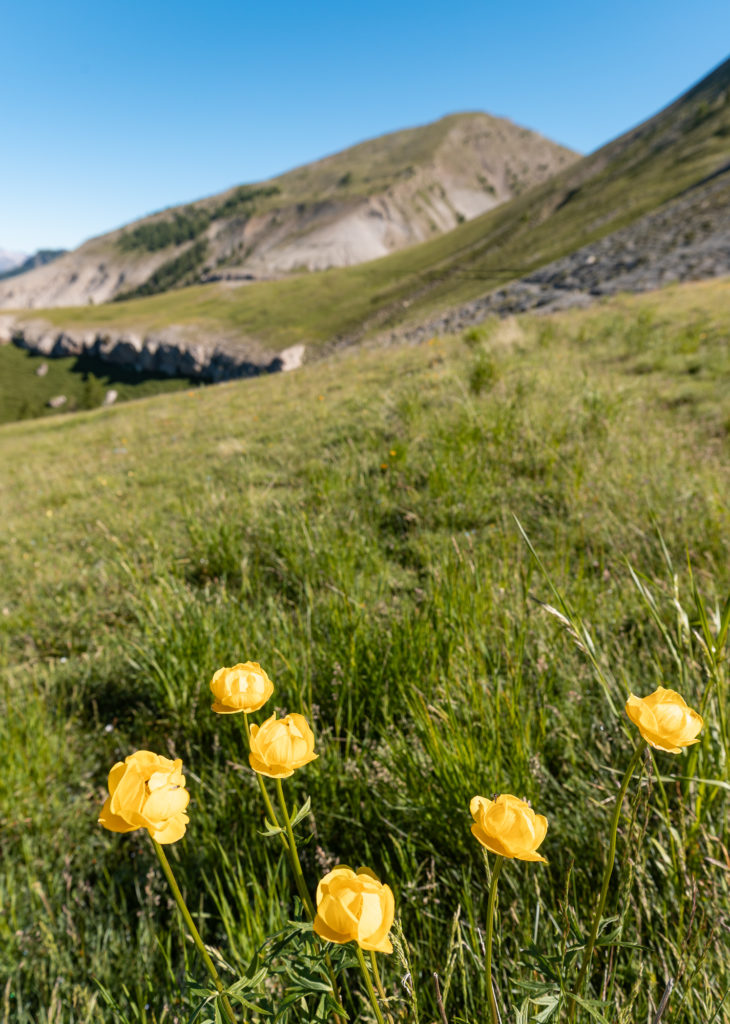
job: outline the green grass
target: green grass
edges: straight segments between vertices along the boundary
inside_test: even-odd
[[[450,131],[461,122],[477,120],[480,126],[498,121],[483,113],[452,114],[429,124],[394,132],[365,141],[322,159],[293,169],[271,180],[281,190],[273,200],[265,196],[257,197],[257,211],[294,202],[320,202],[326,197],[355,198],[381,193],[400,180],[411,178],[416,170],[431,163]]]
[[[12,345],[0,346],[0,423],[24,420],[80,410],[99,408],[108,389],[118,391],[118,403],[164,392],[196,388],[200,385],[184,378],[169,378],[158,375],[142,374],[98,360],[87,358],[67,357],[59,359],[44,359]],[[65,395],[69,401],[59,410],[50,409],[47,404],[51,397]],[[48,369],[46,376],[38,377],[36,371],[42,363],[47,363]]]
[[[528,797],[549,820],[545,866],[510,862],[502,872],[495,958],[500,995],[513,1021],[528,992],[586,931],[600,876],[612,794],[631,753],[631,727],[607,706],[664,683],[698,705],[707,682],[687,564],[712,617],[730,592],[729,551],[730,358],[726,284],[713,283],[612,302],[592,311],[490,325],[480,334],[409,348],[350,353],[299,371],[2,428],[0,655],[5,677],[0,718],[0,1021],[56,1024],[111,1019],[91,979],[98,978],[135,1022],[186,1020],[193,1004],[184,973],[203,974],[186,946],[145,836],[104,833],[96,824],[109,766],[136,748],[181,755],[193,795],[188,833],[170,854],[204,935],[237,968],[296,911],[276,842],[261,838],[262,814],[236,722],[211,714],[208,682],[215,668],[249,658],[261,661],[276,684],[275,707],[305,713],[314,726],[320,758],[284,784],[294,799],[310,794],[315,817],[302,823],[304,871],[311,885],[334,863],[368,864],[392,886],[407,939],[421,1022],[437,1020],[432,972],[440,974],[449,1021],[482,1024],[487,1014],[482,950],[487,887],[480,851],[470,833],[469,798],[502,790]],[[677,979],[667,1019],[697,1024],[730,1020],[728,961],[728,742],[717,710],[723,691],[711,688],[697,757],[657,755],[653,785],[631,786],[608,911],[619,915],[626,947],[612,954],[605,1019],[651,1021],[669,976]],[[569,635],[538,602],[556,603],[516,527],[515,515],[595,643],[603,683]],[[406,969],[393,957],[383,967],[395,1019],[414,1021],[401,979]],[[600,998],[608,957],[599,947],[591,989]],[[628,567],[643,575],[646,595],[633,582]]]

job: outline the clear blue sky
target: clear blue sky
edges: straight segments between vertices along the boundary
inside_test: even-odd
[[[730,2],[717,0],[615,0],[611,3],[460,0],[452,2],[280,2],[132,0],[0,0],[0,248],[30,251],[38,247],[68,247],[159,208],[267,177],[367,138],[462,110],[483,110],[509,118],[584,153],[590,151],[658,110],[725,58],[730,37]]]

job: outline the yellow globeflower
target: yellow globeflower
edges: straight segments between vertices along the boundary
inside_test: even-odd
[[[506,858],[546,862],[545,858],[535,852],[546,836],[548,822],[544,816],[536,815],[528,803],[510,794],[502,794],[492,800],[479,796],[473,797],[470,803],[470,811],[475,822],[471,827],[471,831],[480,843],[492,852]]]
[[[274,686],[264,670],[255,662],[245,662],[229,668],[224,667],[216,671],[210,683],[210,688],[216,700],[211,709],[220,714],[232,714],[242,712],[249,713],[259,710],[273,694]]]
[[[98,822],[109,830],[124,833],[145,827],[156,842],[163,844],[175,842],[183,836],[189,819],[185,811],[191,796],[186,788],[180,759],[174,760],[146,751],[138,751],[112,767],[108,779],[109,796],[104,804]]]
[[[394,917],[394,898],[390,887],[382,883],[369,869],[361,867],[356,872],[346,865],[338,865],[319,882],[316,895],[317,911],[313,925],[314,932],[327,941],[343,944],[354,940],[363,949],[392,954],[393,948],[388,936]]]
[[[639,729],[641,736],[654,748],[666,752],[679,753],[683,748],[700,741],[696,739],[703,726],[703,718],[696,712],[687,706],[681,695],[672,690],[659,686],[653,693],[642,699],[631,694],[626,702],[625,709],[628,716]]]
[[[253,724],[250,730],[250,740],[251,748],[249,756],[250,765],[257,773],[273,778],[285,778],[291,776],[295,770],[319,757],[314,752],[314,734],[303,716],[293,713],[278,720],[275,713],[260,726]]]

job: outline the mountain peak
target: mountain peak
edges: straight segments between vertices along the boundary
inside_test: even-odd
[[[53,264],[13,279],[0,288],[0,307],[13,308],[98,303],[121,297],[151,294],[186,284],[223,279],[244,282],[357,264],[434,237],[522,193],[574,161],[578,155],[511,121],[479,112],[449,114],[434,122],[372,138],[262,182],[236,187],[183,206],[167,208],[86,243]]]

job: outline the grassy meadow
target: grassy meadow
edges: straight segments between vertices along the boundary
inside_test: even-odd
[[[67,401],[60,413],[99,408],[108,389],[115,389],[118,395],[117,401],[122,402],[164,392],[173,392],[197,387],[200,383],[181,378],[165,377],[159,374],[138,373],[127,368],[113,365],[91,357],[69,357],[45,359],[11,344],[0,345],[0,423],[39,418],[59,414],[48,406],[48,401],[55,396],[66,395]],[[47,373],[40,378],[35,371],[44,363],[48,366]]]
[[[569,990],[600,886],[613,799],[637,737],[622,708],[629,691],[643,696],[661,684],[677,690],[706,717],[700,744],[679,755],[657,753],[628,789],[607,913],[590,978],[591,1003],[578,1020],[652,1023],[670,978],[675,982],[662,1021],[704,1024],[730,1022],[730,837],[726,663],[703,637],[715,633],[730,590],[730,289],[726,280],[609,301],[588,311],[501,321],[420,346],[345,352],[295,372],[158,396],[112,408],[5,425],[0,430],[2,514],[0,781],[0,1021],[4,1024],[171,1024],[191,1020],[205,973],[181,927],[146,834],[113,835],[96,825],[111,765],[139,748],[182,758],[192,797],[187,835],[167,851],[206,943],[220,951],[222,976],[231,981],[300,914],[276,840],[262,836],[264,817],[237,716],[214,716],[208,684],[217,667],[257,659],[273,678],[276,693],[257,721],[277,709],[302,713],[313,725],[319,757],[284,783],[289,798],[313,804],[298,828],[309,889],[336,863],[369,866],[393,888],[403,939],[380,964],[393,1022],[479,1024],[489,1019],[483,952],[488,884],[481,848],[470,833],[469,798],[507,791],[528,799],[549,822],[542,865],[508,860],[500,879],[494,974],[505,1023],[566,1019],[559,981]],[[279,1006],[295,988],[283,951],[256,996]],[[344,999],[352,1021],[373,1021],[353,971]],[[280,1021],[311,1021],[311,1008],[294,999]],[[556,606],[561,593],[570,628],[544,605]]]

